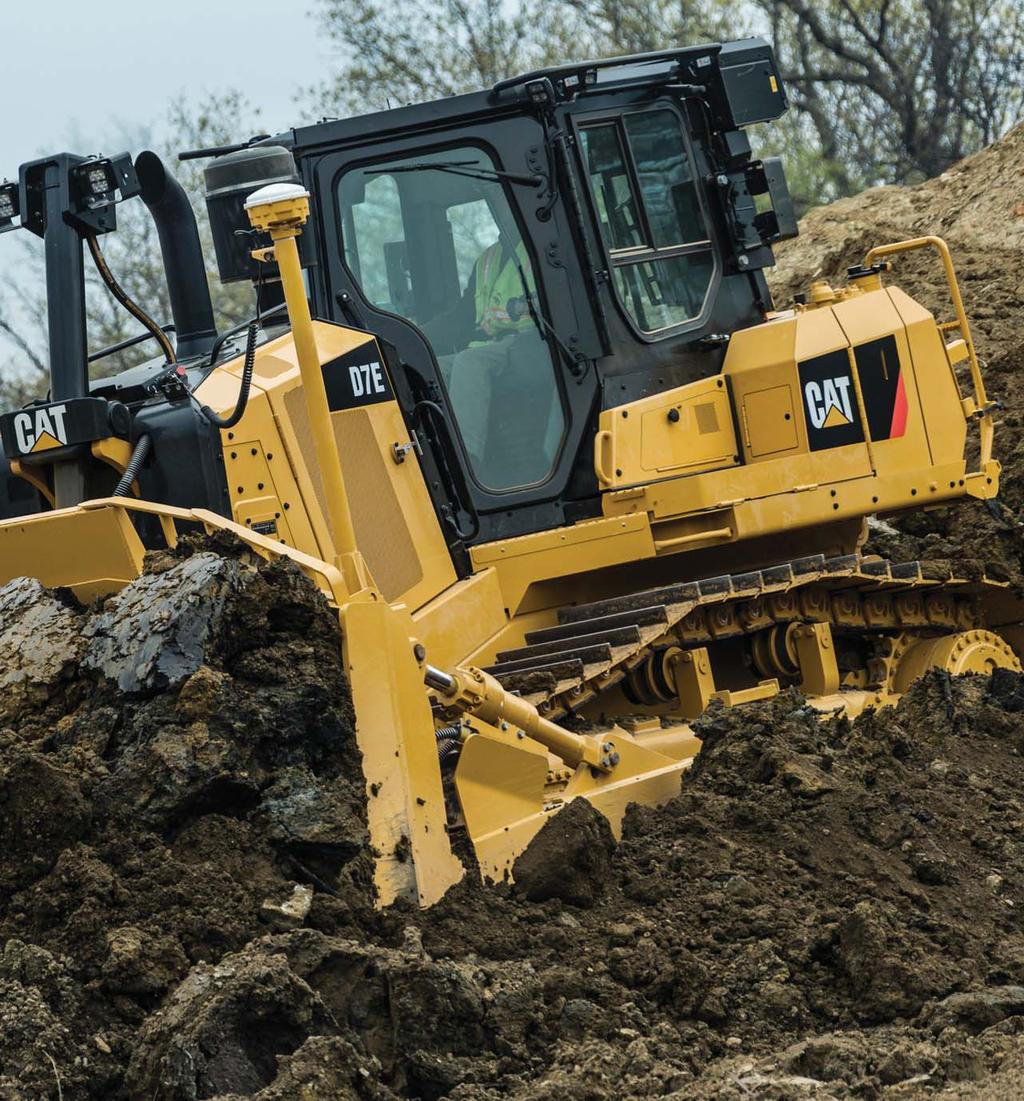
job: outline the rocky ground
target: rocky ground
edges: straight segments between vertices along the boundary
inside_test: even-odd
[[[25,580],[0,588],[0,1101],[303,1100],[599,1101],[666,1096],[674,1101],[823,1099],[1016,1098],[1024,1094],[1024,677],[925,678],[894,711],[824,723],[793,693],[736,714],[713,708],[699,724],[705,747],[680,797],[662,809],[632,809],[618,846],[601,818],[579,802],[552,820],[516,868],[516,886],[459,885],[432,911],[372,909],[357,753],[333,618],[319,595],[289,566],[260,564],[226,543],[153,558],[145,576],[100,607],[87,608]],[[869,244],[939,228],[953,246],[994,394],[1006,402],[997,447],[1006,464],[1005,512],[971,505],[876,529],[875,541],[899,556],[951,557],[980,541],[1019,576],[1021,553],[1016,517],[1024,501],[1020,382],[1024,223],[1014,204],[1024,168],[1024,131],[944,177],[915,190],[884,189],[809,215],[803,238],[782,250],[780,293],[857,261]],[[939,286],[930,267],[903,264],[899,281],[937,307]]]

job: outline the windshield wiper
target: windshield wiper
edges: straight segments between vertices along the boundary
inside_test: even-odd
[[[429,170],[434,170],[464,177],[494,182],[505,180],[519,185],[537,187],[546,182],[543,176],[512,173],[499,170],[483,168],[474,161],[461,162],[451,161],[449,162],[419,162],[367,170],[365,174],[372,175]]]
[[[566,363],[570,371],[576,379],[580,380],[585,372],[585,368],[581,367],[581,357],[567,346],[554,328],[541,313],[536,304],[523,267],[519,260],[518,255],[513,250],[511,257],[517,271],[524,293],[524,298],[529,315],[538,330],[547,334],[555,343],[565,358]]]

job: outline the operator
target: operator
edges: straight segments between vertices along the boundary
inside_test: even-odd
[[[492,468],[501,463],[501,439],[488,438],[492,399],[497,382],[506,370],[516,373],[524,388],[530,386],[530,376],[543,362],[543,344],[531,315],[525,289],[530,286],[529,265],[522,241],[513,249],[501,238],[485,249],[476,262],[459,301],[453,308],[422,327],[437,352],[449,352],[438,357],[454,413],[478,478],[493,488],[502,488],[503,471]]]

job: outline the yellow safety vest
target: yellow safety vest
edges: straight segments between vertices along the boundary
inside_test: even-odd
[[[516,265],[510,257],[506,257],[500,240],[485,250],[477,263],[476,274],[475,303],[477,327],[491,337],[502,334],[529,330],[534,324],[524,303],[523,315],[514,320],[507,310],[509,300],[524,298],[523,282]],[[529,266],[524,246],[521,242],[515,250],[528,285],[532,290]]]

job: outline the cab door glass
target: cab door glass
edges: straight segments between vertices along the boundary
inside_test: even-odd
[[[491,176],[496,167],[482,150],[469,147],[410,155],[381,164],[356,168],[342,175],[339,188],[345,262],[370,305],[407,318],[421,330],[433,348],[473,473],[483,488],[499,493],[543,482],[553,470],[567,425],[551,351],[536,316],[542,307],[531,258],[516,223],[500,177]]]
[[[638,329],[649,334],[674,327],[699,317],[715,270],[714,256],[679,118],[673,111],[664,108],[628,114],[619,118],[584,124],[580,129],[581,148],[602,233],[612,265],[612,280],[618,299]]]
[[[697,196],[690,160],[683,142],[677,116],[670,110],[658,110],[627,115],[624,120],[630,148],[635,162],[643,204],[649,221],[652,247],[663,248],[707,239],[707,232]]]
[[[625,250],[644,246],[643,232],[639,220],[638,207],[616,128],[612,126],[596,126],[581,132],[594,186],[594,195],[604,236],[610,249]]]

